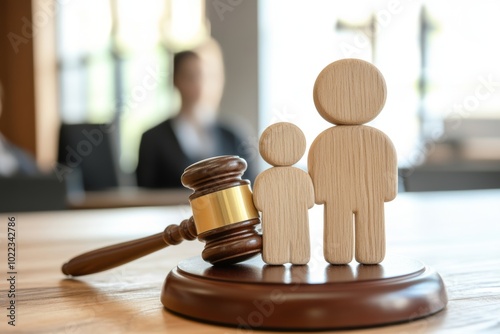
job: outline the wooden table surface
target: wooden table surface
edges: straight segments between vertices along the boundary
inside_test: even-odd
[[[202,323],[177,316],[165,310],[159,300],[161,287],[166,274],[182,259],[199,254],[203,246],[197,240],[169,248],[113,270],[76,279],[68,279],[60,271],[60,266],[71,257],[95,248],[159,232],[168,224],[177,222],[191,214],[187,206],[171,207],[128,208],[0,215],[0,269],[1,282],[0,333],[233,333],[244,332],[240,329]],[[418,259],[437,270],[443,278],[447,287],[449,302],[445,310],[431,317],[402,324],[361,330],[365,333],[417,333],[440,332],[447,333],[500,332],[500,190],[483,191],[400,194],[394,202],[386,204],[387,253]],[[16,313],[15,327],[8,325],[8,305],[7,228],[9,216],[15,216],[16,220]],[[315,207],[311,212],[312,247],[313,261],[319,261],[322,255],[321,238],[321,207]]]

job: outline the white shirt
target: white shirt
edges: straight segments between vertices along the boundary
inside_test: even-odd
[[[173,119],[173,130],[184,153],[190,158],[197,161],[198,159],[212,156],[216,150],[216,146],[212,131],[210,126],[205,127],[197,126],[188,120],[186,117],[179,115]]]

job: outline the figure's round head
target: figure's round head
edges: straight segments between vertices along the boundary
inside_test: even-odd
[[[378,69],[373,65],[365,61],[357,59],[344,59],[334,62],[325,67],[318,76],[315,83],[313,93],[314,101],[316,108],[321,116],[330,123],[340,125],[357,125],[366,123],[374,119],[380,112],[385,104],[386,96],[386,86],[384,78]]]
[[[261,155],[266,162],[274,166],[290,166],[298,162],[305,152],[306,146],[306,140],[302,131],[295,124],[284,122],[283,122],[270,125],[261,135],[259,143],[259,150]]]

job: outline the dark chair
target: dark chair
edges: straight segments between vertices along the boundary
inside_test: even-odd
[[[44,211],[61,210],[66,209],[66,187],[64,181],[59,180],[56,175],[16,175],[7,177],[0,177],[0,212],[11,213],[33,211]]]
[[[116,187],[119,185],[116,159],[111,137],[112,131],[108,125],[104,124],[61,124],[59,139],[58,163],[57,170],[59,175],[63,175],[68,184],[68,191],[71,192],[80,190],[91,191],[97,191]]]

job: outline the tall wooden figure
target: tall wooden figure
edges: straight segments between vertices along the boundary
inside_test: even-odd
[[[298,168],[292,167],[304,155],[306,144],[304,135],[298,127],[290,123],[283,122],[270,125],[260,137],[259,146],[260,153],[265,161],[274,166],[258,175],[255,181],[253,191],[254,203],[257,209],[262,212],[263,259],[267,264],[278,265],[288,263],[299,265],[308,264],[310,257],[310,243],[308,219],[308,209],[314,205],[314,192],[312,182],[308,173]]]
[[[324,257],[330,264],[346,264],[352,261],[354,249],[356,261],[363,264],[378,264],[385,258],[384,202],[393,200],[397,193],[397,159],[393,144],[383,132],[363,124],[373,120],[383,108],[386,98],[386,85],[383,77],[376,67],[365,61],[354,59],[344,59],[329,64],[319,73],[314,86],[314,103],[320,115],[329,122],[337,125],[326,130],[317,137],[310,148],[308,159],[308,167],[315,189],[315,203],[324,205]]]

